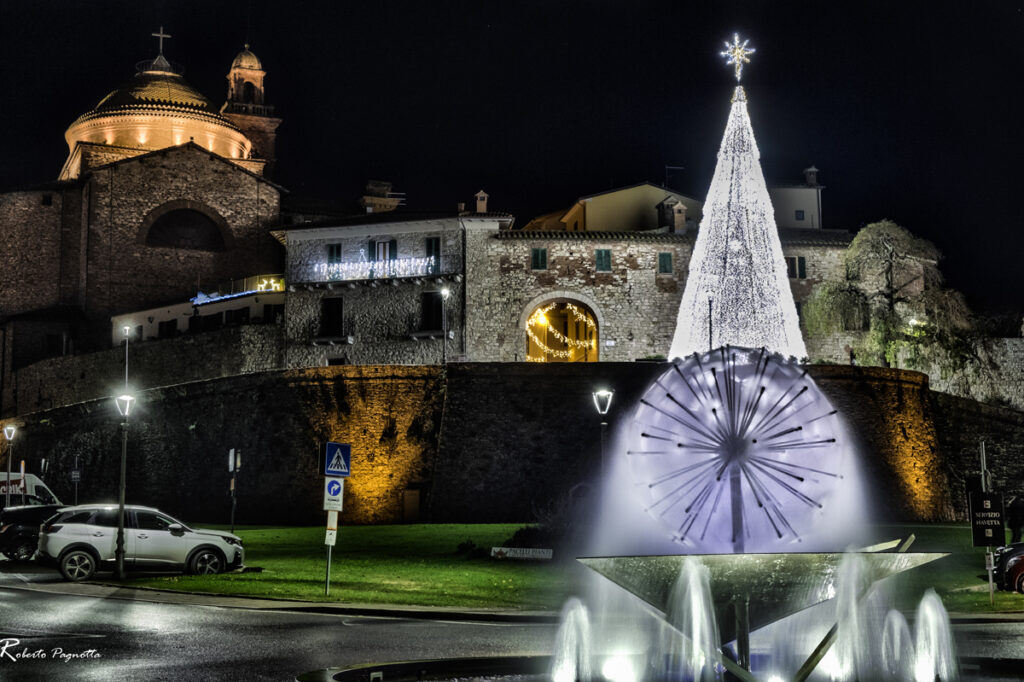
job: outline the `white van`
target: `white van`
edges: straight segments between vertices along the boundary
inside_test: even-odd
[[[34,495],[42,500],[44,504],[62,504],[56,496],[40,478],[32,474],[25,474],[23,481],[21,474],[17,472],[12,472],[10,481],[8,482],[8,474],[0,470],[0,507],[4,506],[9,483],[11,499],[11,506],[21,505],[20,497],[22,493]]]

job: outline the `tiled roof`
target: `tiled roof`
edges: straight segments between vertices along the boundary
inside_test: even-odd
[[[805,228],[779,228],[780,239],[783,244],[793,245],[848,246],[855,235],[845,230],[832,230]]]
[[[513,219],[511,214],[500,212],[489,212],[485,213],[467,212],[459,213],[451,211],[400,211],[395,211],[372,213],[363,213],[275,227],[275,230],[285,231],[380,224],[464,218],[469,219]]]

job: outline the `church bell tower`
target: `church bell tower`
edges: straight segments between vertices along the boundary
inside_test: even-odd
[[[237,126],[253,143],[252,157],[266,161],[264,173],[265,177],[272,177],[275,160],[276,131],[282,120],[274,116],[274,107],[265,103],[264,80],[266,73],[262,68],[261,62],[246,44],[243,50],[236,57],[227,76],[228,84],[227,100],[221,108],[221,114]]]

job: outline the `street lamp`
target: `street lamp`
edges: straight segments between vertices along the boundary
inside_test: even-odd
[[[451,292],[448,287],[443,287],[440,292],[442,300],[442,331],[443,335],[442,342],[442,365],[446,366],[447,360],[447,343],[448,339],[447,322],[447,302]]]
[[[118,526],[115,551],[117,578],[122,581],[125,577],[124,564],[124,527],[126,476],[126,463],[128,432],[128,420],[135,398],[129,393],[128,382],[128,349],[130,337],[130,326],[125,325],[123,329],[125,341],[125,391],[114,400],[121,418],[122,440],[120,471],[118,520]]]
[[[600,423],[601,469],[601,476],[603,484],[606,471],[605,456],[606,433],[608,424],[605,418],[609,411],[614,393],[612,390],[604,389],[600,389],[592,393],[595,409],[602,419]]]
[[[118,524],[115,553],[117,568],[117,576],[119,580],[124,579],[124,516],[126,480],[126,460],[128,433],[128,418],[135,399],[132,395],[126,393],[119,396],[115,399],[117,408],[122,417],[122,445],[121,449]]]
[[[14,425],[6,425],[3,430],[4,436],[8,442],[7,463],[7,476],[5,489],[6,491],[5,507],[10,507],[11,477],[11,462],[13,458],[13,439],[17,430]]]

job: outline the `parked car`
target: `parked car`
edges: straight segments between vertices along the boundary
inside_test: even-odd
[[[244,551],[241,538],[226,532],[193,528],[154,508],[126,504],[125,511],[125,570],[182,570],[195,574],[209,574],[242,567],[244,563]],[[45,563],[55,563],[66,580],[77,581],[89,579],[97,570],[112,569],[116,562],[115,549],[117,530],[117,506],[109,504],[92,504],[63,508],[43,524],[40,530],[38,558]]]
[[[40,528],[40,524],[62,508],[62,505],[44,505],[39,498],[35,498],[36,502],[23,506],[13,506],[0,510],[0,552],[13,561],[29,561],[36,552]]]
[[[1019,592],[1024,593],[1024,542],[997,548],[995,552],[994,561],[995,565],[994,580],[1002,590]]]

